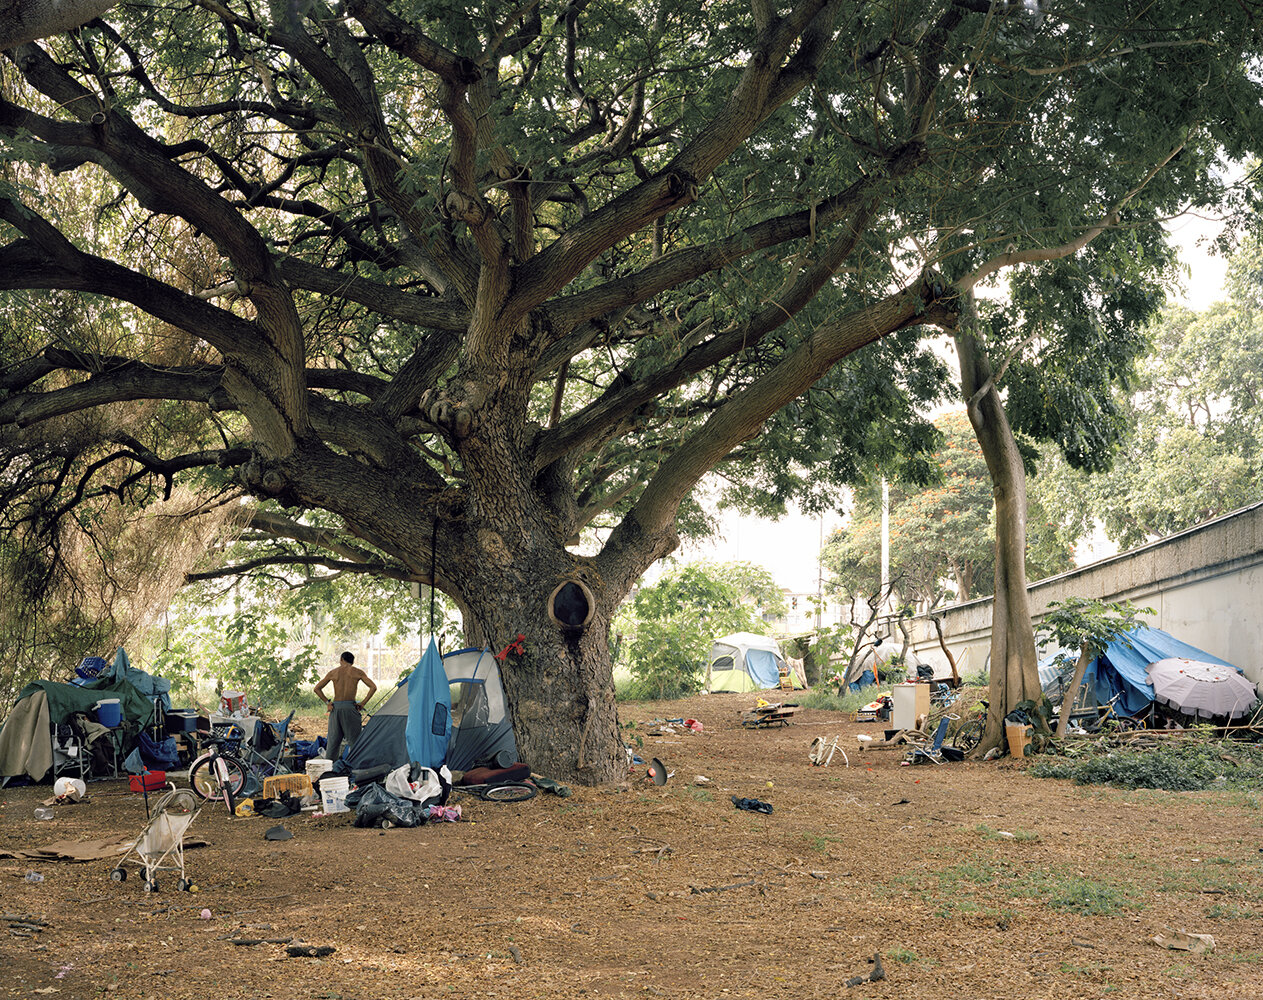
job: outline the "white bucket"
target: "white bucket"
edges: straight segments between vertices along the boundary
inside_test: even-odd
[[[332,768],[332,761],[328,759],[318,757],[310,759],[306,762],[306,773],[313,783]]]
[[[349,790],[349,778],[345,776],[328,778],[321,781],[320,788],[324,812],[333,813],[349,811],[344,801]]]

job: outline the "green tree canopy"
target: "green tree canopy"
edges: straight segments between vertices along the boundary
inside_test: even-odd
[[[1098,522],[1110,539],[1125,549],[1181,530],[1263,498],[1259,484],[1263,474],[1263,285],[1259,284],[1257,265],[1260,243],[1252,237],[1233,258],[1229,268],[1228,299],[1197,313],[1178,306],[1164,311],[1147,330],[1152,346],[1143,361],[1133,391],[1116,391],[1116,402],[1129,427],[1112,469],[1094,476],[1072,470],[1054,454],[1044,459],[1034,489],[1044,502],[1064,511],[1073,532],[1086,533]]]
[[[940,445],[929,457],[935,481],[924,487],[894,482],[889,491],[890,569],[900,600],[936,607],[949,595],[960,602],[989,593],[994,577],[994,517],[991,482],[977,440],[963,411],[945,413],[934,422],[940,433]],[[825,547],[823,563],[833,573],[829,593],[846,601],[857,594],[873,592],[880,583],[881,531],[881,492],[870,487],[857,494],[849,525],[833,534]],[[1072,565],[1072,548],[1036,500],[1029,505],[1027,571],[1033,580],[1065,570]]]

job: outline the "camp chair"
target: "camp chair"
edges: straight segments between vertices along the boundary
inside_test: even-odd
[[[927,748],[916,747],[912,749],[907,759],[912,764],[916,764],[929,761],[937,765],[942,763],[945,758],[943,745],[950,722],[960,717],[954,715],[946,714],[940,719],[932,744]]]
[[[270,765],[273,770],[282,763],[286,754],[290,726],[295,713],[292,711],[284,720],[274,723],[268,723],[261,720],[251,741],[251,747],[255,753]]]

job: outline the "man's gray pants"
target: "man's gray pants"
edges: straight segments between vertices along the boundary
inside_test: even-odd
[[[329,759],[335,761],[339,759],[343,742],[347,744],[348,750],[354,743],[362,730],[362,717],[355,701],[333,701],[328,723],[327,748]]]

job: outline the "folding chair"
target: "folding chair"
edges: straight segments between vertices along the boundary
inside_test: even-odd
[[[960,760],[964,757],[947,756],[953,748],[944,748],[943,745],[950,722],[959,718],[958,716],[947,714],[940,719],[932,744],[927,748],[916,747],[912,749],[907,759],[912,764],[917,764],[925,761],[929,761],[937,765],[942,763],[946,759]]]

